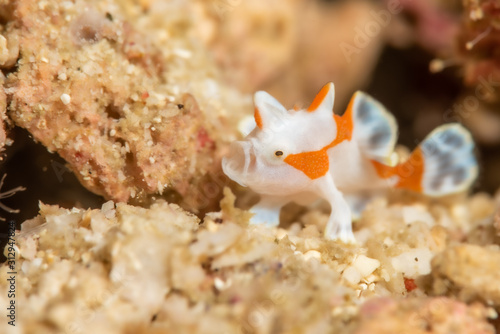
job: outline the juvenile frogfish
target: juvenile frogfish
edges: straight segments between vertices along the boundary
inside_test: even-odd
[[[327,239],[339,239],[344,242],[355,242],[352,227],[352,218],[363,206],[363,199],[393,188],[401,188],[435,197],[464,191],[473,183],[478,173],[478,166],[474,151],[474,144],[469,132],[458,123],[446,124],[437,128],[425,138],[404,162],[399,163],[394,149],[398,131],[395,119],[379,102],[363,92],[356,91],[342,117],[333,113],[335,92],[333,83],[328,83],[319,92],[308,108],[287,110],[274,98],[263,90],[254,94],[254,113],[255,127],[244,140],[232,143],[227,156],[223,158],[222,165],[225,174],[241,185],[249,187],[262,196],[259,202],[249,210],[254,213],[250,224],[264,224],[277,227],[281,207],[291,201],[306,205],[321,197],[330,203],[331,211],[324,234]]]

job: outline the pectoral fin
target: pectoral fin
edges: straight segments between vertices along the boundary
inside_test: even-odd
[[[387,111],[383,105],[368,95],[362,92],[356,92],[352,98],[347,111],[352,113],[354,128],[354,132],[353,137],[357,142],[363,153],[367,158],[387,164],[391,164],[393,154],[398,132],[397,125],[393,115]]]

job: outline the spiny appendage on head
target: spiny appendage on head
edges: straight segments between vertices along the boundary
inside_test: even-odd
[[[333,84],[328,84],[323,90],[325,94],[322,99],[314,105],[314,109],[310,108],[306,110],[286,110],[278,101],[268,94],[260,90],[254,95],[256,128],[242,141],[232,143],[229,155],[223,161],[223,170],[230,178],[243,185],[248,186],[259,193],[273,195],[286,195],[296,193],[307,187],[311,180],[306,171],[310,164],[300,165],[300,160],[296,159],[297,155],[307,152],[313,152],[320,151],[336,137],[336,126],[332,111],[334,99],[334,91]]]
[[[0,200],[1,199],[8,198],[12,196],[17,193],[17,192],[26,190],[26,188],[21,186],[12,189],[4,192],[0,192]],[[17,209],[13,209],[0,202],[0,208],[7,212],[12,213],[17,213],[20,211]],[[5,177],[6,179],[7,174],[3,174],[2,178],[0,181],[0,191],[4,183]],[[5,220],[4,218],[0,217],[0,220]]]
[[[333,116],[334,92],[333,84],[330,83],[324,87],[319,94],[321,99],[316,98],[309,108],[300,110],[286,110],[280,103],[267,93],[262,91],[255,93],[255,112],[254,116],[256,120],[257,126],[254,133],[259,140],[260,144],[278,147],[283,144],[283,159],[292,154],[320,150],[331,142],[336,137],[336,125]]]

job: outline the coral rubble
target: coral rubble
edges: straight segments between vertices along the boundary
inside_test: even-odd
[[[498,283],[498,277],[500,277],[500,249],[499,245],[487,247],[483,247],[476,245],[463,244],[445,249],[447,250],[435,257],[432,262],[432,275],[434,279],[433,287],[435,293],[439,294],[450,293],[467,302],[475,300],[480,300],[488,305],[492,305],[498,308],[500,305],[500,286]]]
[[[452,205],[415,202],[403,205],[380,200],[372,203],[357,225],[356,234],[359,244],[350,246],[324,239],[319,231],[328,218],[326,213],[314,209],[301,217],[298,222],[285,229],[248,225],[249,212],[234,207],[234,196],[228,189],[221,205],[223,211],[208,213],[202,221],[175,205],[160,200],[147,209],[109,201],[98,210],[64,209],[54,206],[41,205],[39,216],[24,223],[18,237],[17,281],[20,327],[24,333],[76,333],[171,332],[210,333],[233,332],[270,333],[301,333],[339,331],[346,333],[385,333],[390,332],[431,333],[495,333],[489,321],[499,310],[497,280],[498,247],[455,245],[468,230],[462,221],[479,221],[495,207],[491,199],[482,197],[471,201],[462,200]],[[6,279],[8,268],[1,267],[0,298],[2,304],[6,302]],[[428,296],[425,276],[434,288]],[[449,297],[432,296],[445,294]]]
[[[174,193],[183,198],[186,207],[195,210],[207,205],[197,197],[208,179],[217,176],[220,171],[219,157],[215,150],[222,137],[231,133],[227,130],[216,135],[215,129],[220,128],[222,113],[237,104],[237,110],[245,110],[246,103],[244,98],[223,104],[231,89],[225,86],[219,89],[216,72],[202,49],[178,32],[180,28],[184,34],[191,21],[179,22],[173,17],[167,18],[154,30],[146,25],[168,11],[183,11],[182,4],[153,9],[149,22],[140,21],[133,9],[138,6],[123,1],[122,7],[111,1],[90,1],[62,2],[24,0],[13,3],[0,43],[4,40],[0,61],[11,71],[4,84],[10,117],[16,125],[26,128],[34,138],[65,159],[79,179],[88,189],[109,199],[124,201],[150,194]],[[5,104],[5,96],[0,95],[1,106]],[[212,204],[217,197],[216,193],[210,197]]]

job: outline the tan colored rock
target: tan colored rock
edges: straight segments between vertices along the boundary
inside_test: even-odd
[[[15,65],[19,56],[20,49],[18,31],[15,29],[9,29],[5,35],[0,34],[0,68],[9,68]]]
[[[436,227],[419,221],[406,222],[404,214],[409,204],[378,204],[369,209],[370,216],[357,235],[369,233],[368,240],[356,245],[348,245],[322,238],[315,227],[329,214],[319,212],[307,215],[308,228],[295,223],[288,227],[272,228],[248,224],[249,212],[234,207],[235,196],[226,188],[221,211],[207,214],[202,222],[176,205],[159,201],[146,208],[111,202],[103,203],[101,210],[63,209],[56,206],[41,205],[39,216],[22,224],[21,232],[17,234],[17,288],[16,301],[20,306],[18,315],[23,321],[23,333],[65,332],[122,333],[129,330],[138,333],[163,332],[217,334],[222,332],[287,333],[423,333],[494,333],[488,321],[498,315],[488,304],[487,296],[497,297],[495,280],[498,276],[498,248],[462,245],[452,247],[443,239],[445,250],[433,263],[433,271],[427,281],[420,277],[425,271],[413,273],[415,278],[409,278],[407,270],[393,263],[394,257],[404,257],[411,264],[417,261],[426,267],[431,260],[419,253],[427,247],[427,253],[434,252],[432,230]],[[7,266],[0,268],[0,305],[7,303]],[[427,282],[446,289],[432,291],[453,297],[428,297]],[[380,229],[375,223],[377,213],[380,224],[394,224],[391,229]],[[455,298],[480,302],[468,306]],[[439,206],[441,214],[454,209]],[[2,322],[0,332],[6,332],[7,324]],[[472,206],[465,206],[464,211],[471,214]],[[413,207],[422,209],[423,203],[415,203]],[[454,233],[443,227],[440,233]],[[441,220],[434,216],[433,225]]]
[[[23,319],[21,333],[43,333],[48,327],[52,332],[99,333],[122,333],[129,330],[135,333],[168,332],[213,333],[247,331],[266,333],[272,328],[281,328],[284,333],[296,330],[299,322],[301,332],[313,332],[318,329],[342,328],[344,319],[352,319],[356,312],[355,290],[340,284],[339,262],[322,263],[322,259],[317,257],[305,258],[302,252],[294,251],[286,238],[277,240],[278,229],[261,228],[248,225],[248,213],[234,208],[233,198],[227,190],[228,197],[223,202],[224,212],[210,213],[201,225],[198,218],[182,210],[176,205],[159,201],[147,209],[119,203],[106,202],[100,210],[63,209],[56,206],[41,205],[40,216],[24,223],[16,238],[18,247],[16,300],[19,305],[18,318]],[[7,301],[7,266],[0,268],[0,302],[3,306]],[[333,255],[343,248],[339,245],[329,245]],[[322,239],[318,246],[323,249],[331,243]],[[7,322],[1,322],[0,331],[5,333]],[[334,307],[340,310],[335,316],[331,311]]]
[[[378,334],[391,333],[422,334],[426,333],[441,334],[455,333],[460,334],[476,333],[481,334],[491,334],[495,333],[493,326],[488,323],[489,310],[481,304],[468,305],[445,297],[431,298],[425,298],[400,299],[378,298],[365,303],[360,310],[360,321],[359,326],[353,333],[358,334]]]
[[[84,1],[68,2],[23,0],[16,3],[6,29],[16,26],[20,51],[17,69],[8,76],[5,86],[10,102],[9,115],[16,125],[26,128],[34,138],[64,158],[84,186],[107,199],[118,201],[139,200],[150,194],[164,194],[183,202],[184,206],[193,210],[204,209],[217,202],[225,180],[220,167],[220,154],[216,149],[223,149],[225,141],[236,133],[236,127],[226,128],[222,121],[235,118],[249,105],[247,100],[217,80],[215,68],[200,46],[186,38],[192,23],[186,16],[184,24],[178,24],[173,20],[159,20],[162,14],[189,9],[190,4],[175,4],[171,2],[152,11],[148,20],[138,20],[138,5],[131,1],[118,6],[112,1]],[[148,22],[158,20],[160,26],[151,27]],[[7,33],[15,34],[11,28]],[[226,108],[232,109],[229,115]]]
[[[500,307],[500,286],[498,283],[500,276],[500,248],[496,246],[483,247],[475,245],[465,244],[461,244],[447,249],[432,260],[432,266],[433,292],[437,294],[456,294],[460,300],[467,302],[478,300],[482,301],[489,305]]]

